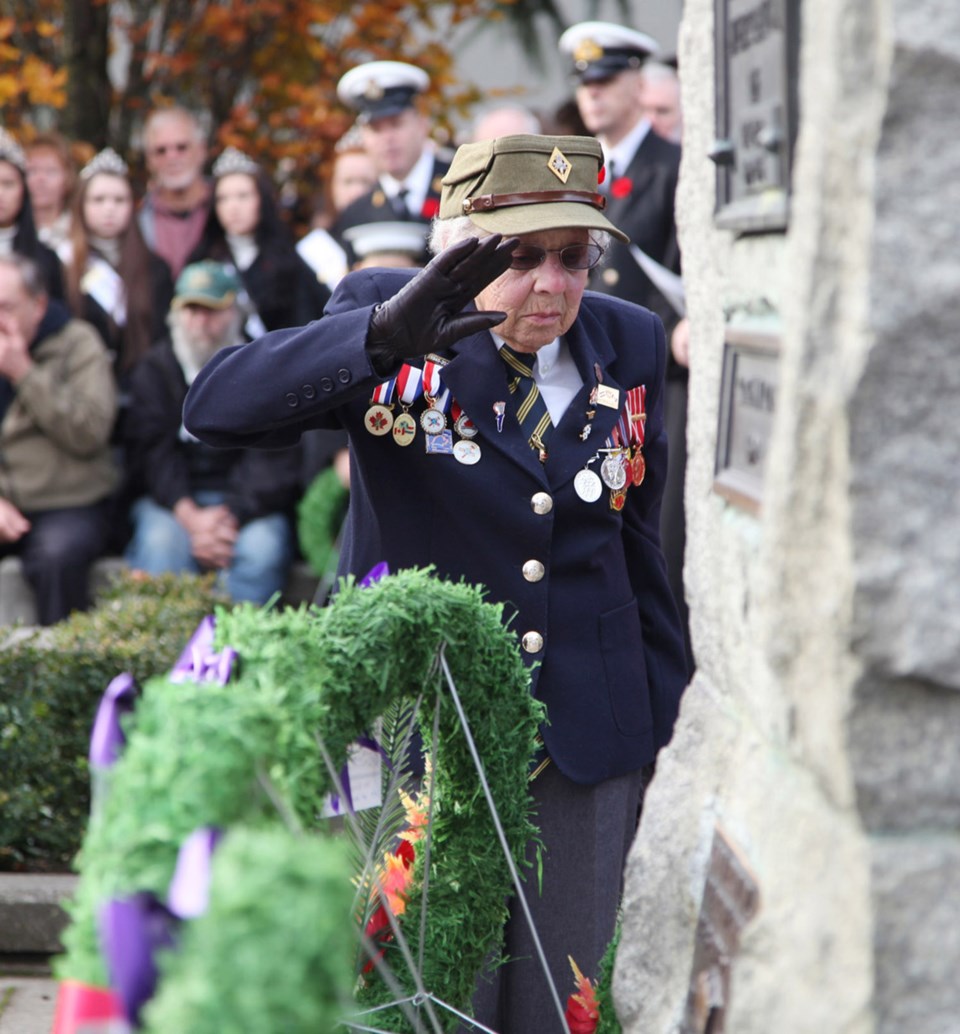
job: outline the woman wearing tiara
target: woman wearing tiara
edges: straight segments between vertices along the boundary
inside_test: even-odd
[[[42,274],[48,296],[57,299],[64,298],[62,267],[57,254],[40,241],[35,224],[30,196],[27,184],[27,159],[23,147],[4,129],[0,128],[0,254],[7,255],[14,253],[24,255],[37,263]]]
[[[67,272],[67,299],[75,315],[90,322],[98,329],[112,355],[121,395],[131,367],[165,332],[165,321],[173,290],[170,272],[165,262],[149,250],[141,235],[135,216],[134,193],[125,161],[109,147],[99,153],[80,171],[68,246],[62,250]]]
[[[280,217],[273,187],[259,164],[236,148],[229,147],[213,163],[214,201],[202,238],[189,261],[215,260],[235,267],[244,285],[253,314],[247,321],[247,331],[252,338],[269,330],[303,325],[320,317],[330,293],[297,252],[292,237]]]

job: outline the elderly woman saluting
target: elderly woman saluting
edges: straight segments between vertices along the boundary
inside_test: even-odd
[[[433,564],[440,576],[486,585],[491,602],[500,602],[531,672],[531,690],[548,708],[541,753],[531,787],[543,843],[542,890],[532,881],[526,893],[556,987],[570,984],[568,954],[591,977],[615,927],[623,866],[636,826],[644,788],[658,750],[669,740],[687,675],[679,623],[667,584],[656,528],[667,454],[661,412],[666,343],[658,317],[632,303],[585,291],[588,270],[599,261],[610,235],[626,239],[604,216],[602,150],[592,137],[519,135],[463,145],[444,178],[440,213],[432,231],[433,260],[420,272],[367,269],[342,280],[321,320],[221,353],[202,370],[185,401],[185,426],[203,441],[228,447],[287,445],[308,428],[347,428],[352,461],[350,521],[340,559],[341,572],[361,576],[382,560],[393,570]],[[519,909],[505,930],[504,954],[512,960],[477,985],[476,1020],[498,1031],[561,1030],[552,994]]]

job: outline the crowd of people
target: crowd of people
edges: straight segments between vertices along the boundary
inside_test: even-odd
[[[346,434],[313,430],[268,463],[248,449],[210,450],[185,431],[179,416],[184,396],[203,364],[223,346],[317,320],[348,269],[423,265],[453,152],[435,145],[422,103],[426,73],[400,61],[359,64],[341,79],[336,92],[357,120],[340,142],[308,232],[297,239],[282,209],[270,171],[235,147],[213,152],[208,142],[216,129],[182,106],[161,106],[147,114],[140,139],[149,182],[141,198],[124,159],[108,147],[76,169],[70,140],[49,131],[22,142],[0,129],[0,555],[19,554],[35,595],[39,620],[48,625],[88,606],[89,565],[106,552],[125,555],[131,566],[150,572],[219,570],[230,597],[263,603],[281,589],[296,553],[295,507],[313,477],[333,461],[345,472]],[[486,106],[464,133],[464,140],[569,132],[596,136],[606,158],[608,214],[654,262],[679,273],[672,200],[679,166],[679,89],[675,68],[656,61],[658,44],[643,34],[604,23],[582,23],[559,41],[573,65],[577,101],[547,114],[512,103]],[[614,240],[590,278],[590,287],[646,305],[672,330],[679,318],[625,246]]]

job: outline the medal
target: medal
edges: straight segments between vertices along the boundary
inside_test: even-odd
[[[633,484],[639,486],[643,481],[645,474],[645,460],[641,449],[638,446],[631,461],[632,479]]]
[[[384,405],[375,403],[367,409],[364,420],[367,431],[376,436],[382,436],[388,434],[393,426],[394,420],[391,409]]]
[[[462,439],[453,444],[453,454],[456,460],[462,464],[471,465],[478,463],[481,457],[481,450],[479,444],[471,440],[466,439]]]
[[[412,443],[416,435],[416,430],[417,424],[413,417],[405,410],[393,421],[392,433],[394,441],[401,446],[406,446]]]
[[[626,488],[616,491],[611,491],[609,504],[611,509],[618,512],[622,510],[625,503],[626,495]]]
[[[371,395],[370,404],[364,418],[364,423],[368,432],[376,436],[382,436],[389,433],[393,424],[393,396],[397,378],[390,378],[375,387]]]
[[[478,434],[478,430],[476,426],[464,412],[455,418],[454,428],[461,437],[467,439],[472,439]]]
[[[578,472],[574,479],[574,489],[578,497],[588,503],[594,502],[601,497],[603,487],[600,477],[588,468],[584,468]]]
[[[425,439],[425,452],[428,454],[439,455],[448,455],[453,454],[454,450],[451,430],[444,429],[437,433],[427,435]]]
[[[627,478],[624,463],[622,449],[610,450],[601,465],[600,478],[605,485],[612,490],[616,491],[625,487]]]
[[[446,428],[446,415],[439,409],[432,406],[424,410],[420,417],[420,423],[425,432],[429,436],[433,436],[441,434]]]

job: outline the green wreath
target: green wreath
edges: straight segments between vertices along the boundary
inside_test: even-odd
[[[299,502],[297,509],[297,531],[301,552],[315,575],[322,578],[335,568],[337,560],[337,542],[349,500],[349,490],[343,486],[332,465],[315,477]]]
[[[149,683],[130,722],[128,746],[112,771],[104,806],[92,820],[78,861],[81,877],[64,940],[67,954],[57,968],[58,976],[105,987],[107,978],[97,942],[95,918],[100,902],[145,890],[164,897],[182,840],[200,826],[268,828],[284,822],[315,836],[325,832],[318,805],[334,787],[317,745],[319,735],[332,759],[345,758],[348,746],[398,699],[437,699],[437,735],[428,908],[413,894],[402,923],[422,952],[422,983],[438,998],[461,1010],[468,1009],[477,971],[499,943],[512,882],[461,728],[436,660],[442,647],[466,712],[513,859],[522,866],[525,843],[537,832],[531,821],[528,766],[543,708],[529,693],[529,678],[511,633],[502,625],[502,606],[485,603],[481,588],[438,580],[428,571],[411,569],[362,589],[349,580],[328,608],[263,612],[247,605],[217,613],[217,642],[235,648],[241,659],[239,675],[225,685],[156,679]],[[365,1005],[387,1004],[397,995],[378,978],[370,978],[360,995]],[[411,1029],[398,1008],[377,1015],[381,1028]],[[414,994],[414,974],[395,971],[401,990]],[[242,987],[257,984],[256,964],[248,972],[234,972]],[[417,855],[415,886],[423,884],[423,858]],[[431,707],[423,724],[428,742],[434,717]]]

